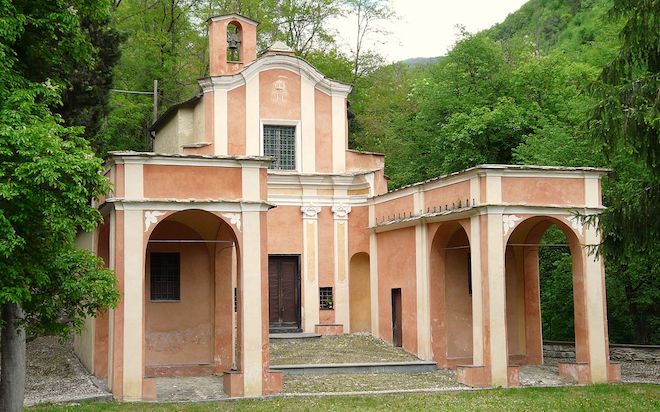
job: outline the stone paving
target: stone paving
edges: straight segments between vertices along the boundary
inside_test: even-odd
[[[222,399],[229,397],[224,393],[223,386],[223,380],[222,376],[206,376],[202,377],[184,377],[162,378],[156,378],[157,401],[161,402],[182,401],[205,401]]]

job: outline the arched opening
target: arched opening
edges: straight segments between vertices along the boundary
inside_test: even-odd
[[[434,359],[440,367],[454,367],[459,364],[470,363],[472,359],[473,344],[472,339],[472,294],[470,244],[466,229],[458,222],[448,222],[439,226],[432,242],[430,254],[430,282],[432,347]]]
[[[350,260],[349,283],[350,330],[351,333],[358,332],[366,332],[371,331],[371,305],[370,282],[370,259],[367,253],[361,252],[354,255]]]
[[[234,300],[238,269],[237,242],[233,229],[221,218],[209,212],[198,210],[187,210],[172,214],[158,223],[150,235],[145,258],[145,376],[196,375],[205,375],[230,369],[235,365],[236,317]]]
[[[227,61],[234,63],[242,61],[242,49],[241,45],[242,41],[242,29],[240,23],[236,21],[231,21],[227,26],[226,38],[227,40]]]
[[[556,218],[544,217],[534,217],[521,222],[511,234],[507,242],[505,257],[507,343],[510,365],[543,365],[543,322],[549,328],[551,322],[555,332],[562,331],[561,338],[569,340],[575,338],[577,362],[587,361],[588,355],[585,318],[585,308],[583,298],[583,270],[582,263],[584,251],[576,234],[566,223]],[[542,306],[546,313],[542,315]]]

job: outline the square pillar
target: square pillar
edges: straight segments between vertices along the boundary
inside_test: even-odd
[[[144,266],[144,255],[143,210],[123,210],[123,219],[118,219],[116,225],[121,225],[122,230],[117,232],[116,240],[119,257],[116,262],[118,269],[122,268],[120,277],[124,278],[120,285],[122,298],[113,317],[114,323],[113,343],[114,349],[113,393],[123,400],[128,401],[142,400],[143,394],[144,360],[143,354],[144,344],[144,285],[145,281]],[[121,393],[117,390],[121,384]]]
[[[588,346],[589,354],[590,376],[591,383],[604,383],[608,382],[609,349],[607,331],[604,267],[602,256],[589,253],[586,247],[583,252],[584,258],[584,296]],[[586,225],[584,229],[586,246],[600,244],[600,236],[598,230],[592,225]]]
[[[484,318],[488,331],[485,341],[489,343],[490,372],[491,386],[508,387],[508,374],[507,370],[508,360],[506,317],[506,298],[503,236],[503,216],[499,214],[489,214],[486,216],[487,222],[487,255],[481,257],[486,259],[487,268],[483,282],[484,293],[487,297]]]
[[[232,396],[241,391],[234,388],[242,378],[242,396],[261,396],[263,392],[263,372],[264,368],[263,339],[263,306],[268,305],[263,293],[265,284],[262,280],[264,276],[262,265],[262,254],[267,252],[262,247],[261,211],[243,211],[242,215],[243,225],[242,234],[241,273],[239,281],[239,308],[238,325],[240,330],[238,334],[239,353],[241,358],[238,367],[242,377],[232,376]]]
[[[472,320],[473,360],[472,366],[484,366],[484,329],[483,316],[482,279],[482,273],[481,252],[482,248],[481,235],[481,220],[479,215],[470,217],[470,253],[471,271],[472,293]]]

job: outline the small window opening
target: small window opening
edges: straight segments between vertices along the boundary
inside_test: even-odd
[[[269,166],[270,169],[283,170],[296,170],[295,126],[277,126],[265,125],[263,130],[264,146],[264,156],[270,156],[275,159]]]
[[[232,62],[240,62],[240,45],[241,41],[240,37],[240,29],[234,24],[230,23],[227,27],[227,61]]]
[[[154,252],[150,254],[150,298],[154,301],[176,301],[180,300],[180,253],[158,253]]]
[[[322,287],[318,290],[320,290],[320,309],[333,310],[333,287]]]

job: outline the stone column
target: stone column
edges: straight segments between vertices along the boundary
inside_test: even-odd
[[[348,215],[351,211],[351,207],[343,204],[332,206],[331,210],[334,216],[334,248],[335,252],[334,273],[334,295],[335,323],[343,325],[343,330],[345,334],[350,332],[349,284],[348,277]]]
[[[301,211],[303,215],[303,272],[302,287],[303,291],[302,312],[302,320],[304,333],[314,333],[315,329],[315,325],[319,323],[319,293],[318,270],[318,214],[322,209],[314,205],[301,206]]]
[[[470,217],[470,249],[471,271],[472,293],[472,313],[473,321],[472,325],[473,351],[473,366],[484,366],[484,325],[483,320],[482,275],[481,255],[482,251],[481,234],[481,219],[479,215]]]

